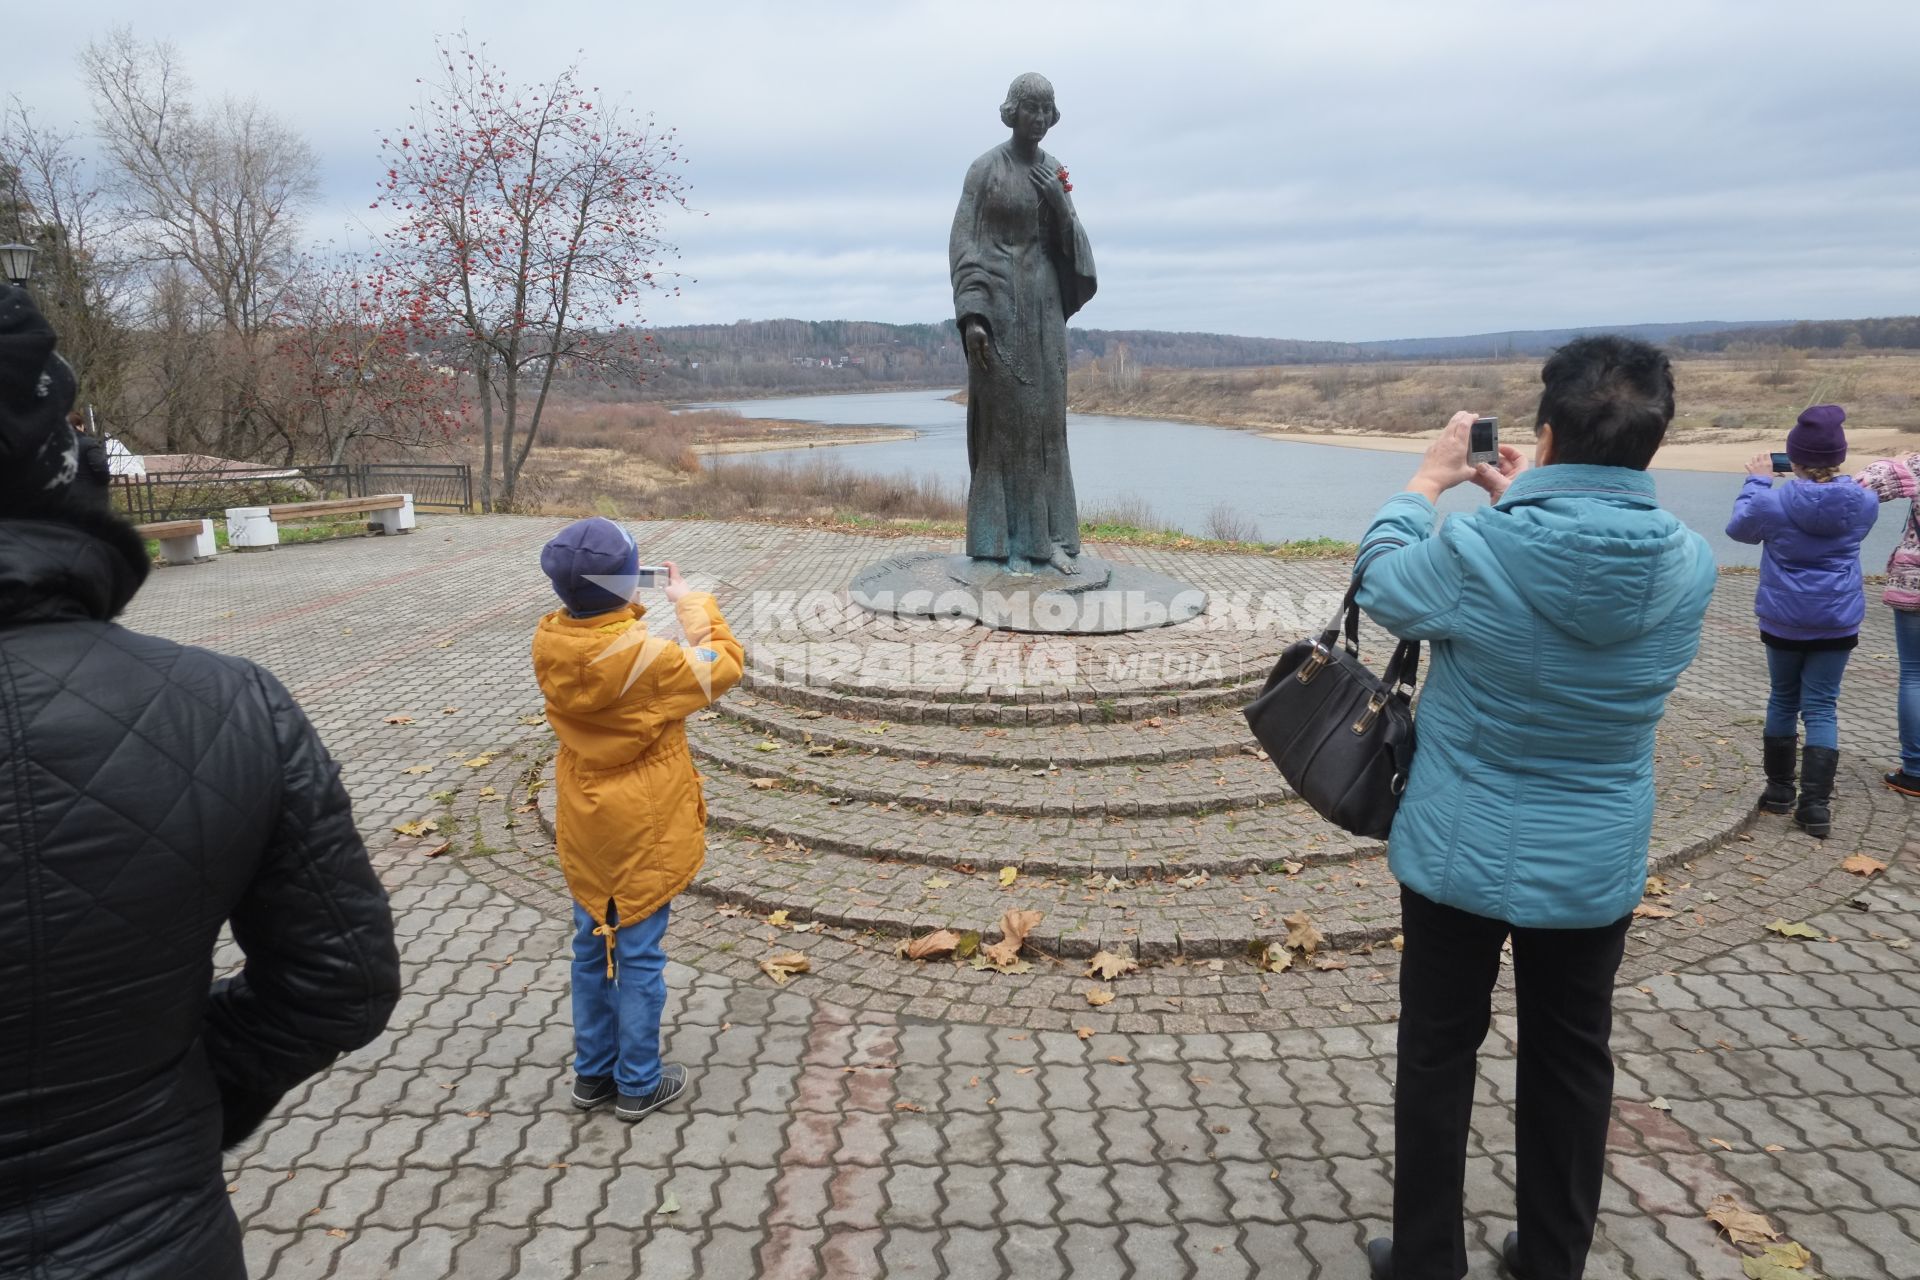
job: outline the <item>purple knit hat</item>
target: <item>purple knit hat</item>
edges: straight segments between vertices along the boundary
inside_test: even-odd
[[[619,524],[602,517],[592,517],[571,523],[542,548],[541,567],[549,577],[557,594],[573,616],[590,616],[620,609],[628,602],[637,583],[638,556],[635,541]]]
[[[1787,434],[1786,451],[1794,465],[1810,467],[1828,467],[1841,465],[1847,455],[1847,442],[1841,426],[1846,417],[1844,409],[1837,405],[1815,405],[1800,413],[1796,426]]]

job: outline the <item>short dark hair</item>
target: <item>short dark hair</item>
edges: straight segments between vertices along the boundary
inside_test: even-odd
[[[1668,356],[1650,344],[1615,334],[1578,337],[1553,351],[1540,373],[1544,387],[1536,419],[1536,429],[1551,424],[1554,433],[1552,459],[1556,463],[1581,463],[1647,470],[1675,413],[1674,379]]]

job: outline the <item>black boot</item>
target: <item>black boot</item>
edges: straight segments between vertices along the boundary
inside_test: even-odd
[[[1836,749],[1807,746],[1802,755],[1800,788],[1794,820],[1807,833],[1817,838],[1826,838],[1831,832],[1831,799],[1839,754]]]
[[[1763,765],[1767,781],[1758,805],[1762,812],[1784,814],[1792,812],[1795,802],[1795,757],[1798,746],[1797,735],[1763,736]]]
[[[1510,1231],[1504,1238],[1501,1251],[1501,1259],[1508,1275],[1515,1280],[1528,1280],[1520,1266],[1519,1235],[1517,1231]]]
[[[1366,1245],[1370,1280],[1393,1280],[1392,1250],[1391,1237],[1377,1237],[1368,1241]]]

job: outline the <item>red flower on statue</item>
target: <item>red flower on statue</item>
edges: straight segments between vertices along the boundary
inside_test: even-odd
[[[1064,190],[1068,192],[1072,191],[1073,187],[1069,179],[1069,171],[1065,166],[1061,166],[1058,170],[1058,177]]]

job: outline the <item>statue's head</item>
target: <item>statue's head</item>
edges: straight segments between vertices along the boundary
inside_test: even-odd
[[[1038,142],[1060,119],[1052,84],[1039,73],[1026,73],[1017,77],[1011,84],[1000,110],[1002,122],[1019,135],[1030,134],[1029,140]]]

